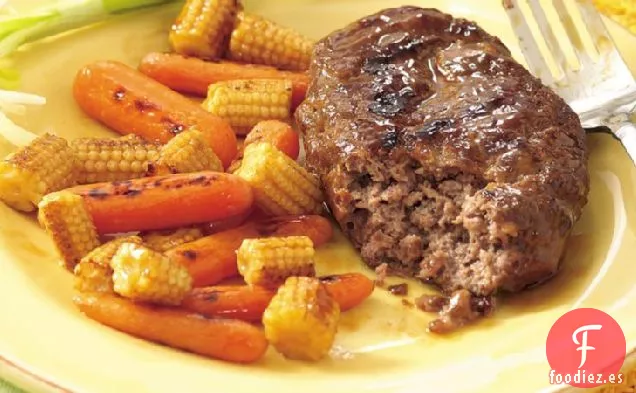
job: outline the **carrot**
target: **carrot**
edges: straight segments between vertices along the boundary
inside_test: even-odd
[[[154,140],[164,143],[168,141],[175,135],[186,129],[195,128],[204,133],[214,151],[227,169],[237,153],[236,137],[230,125],[223,119],[213,115],[194,102],[134,69],[115,61],[100,61],[86,66],[79,71],[74,82],[73,91],[75,99],[81,109],[89,116],[121,134],[135,134],[147,140]]]
[[[249,184],[238,177],[230,174],[207,171],[187,174],[179,174],[141,178],[128,181],[100,183],[75,187],[68,190],[84,197],[88,210],[99,233],[103,234],[176,228],[196,224],[220,220],[242,214],[250,210],[253,202],[253,193]]]
[[[315,247],[322,245],[332,237],[333,233],[330,221],[320,216],[295,216],[255,219],[253,217],[260,217],[257,211],[242,226],[216,233],[182,245],[168,251],[167,254],[187,267],[193,279],[193,286],[198,287],[216,284],[226,279],[238,276],[237,259],[236,252],[244,239],[272,236],[309,236],[314,243]]]
[[[287,79],[292,81],[292,109],[296,108],[305,98],[309,80],[308,76],[304,73],[283,71],[268,66],[243,64],[228,62],[210,62],[190,57],[185,57],[177,54],[161,53],[150,53],[143,58],[138,68],[141,72],[174,90],[184,93],[205,97],[210,84],[223,81],[241,79]]]
[[[251,363],[261,359],[268,347],[268,343],[262,330],[243,321],[224,319],[207,319],[183,310],[167,308],[135,303],[111,294],[101,294],[81,293],[74,297],[74,304],[88,317],[102,324],[134,336],[205,356],[240,363]]]
[[[206,236],[210,235],[224,231],[236,228],[247,222],[247,220],[251,218],[255,209],[255,205],[252,209],[241,214],[234,216],[228,218],[223,220],[211,222],[205,224],[201,227],[204,235]]]
[[[290,125],[284,122],[276,120],[267,120],[260,122],[254,126],[245,139],[244,146],[254,143],[261,142],[268,142],[286,154],[295,161],[298,157],[300,148],[299,136]]]
[[[193,285],[197,287],[215,284],[227,278],[238,276],[236,252],[244,240],[250,238],[256,238],[261,235],[253,223],[248,223],[240,227],[217,233],[177,247],[168,251],[167,255],[183,264],[187,267],[193,279]]]
[[[195,312],[208,317],[219,317],[243,320],[253,322],[260,321],[264,311],[276,292],[270,289],[259,287],[251,287],[247,285],[241,285],[231,286],[211,286],[193,289],[182,302],[180,307],[191,312]]]
[[[360,304],[371,295],[374,289],[374,281],[359,273],[350,273],[347,274],[324,276],[320,278],[330,295],[339,303],[341,310],[345,311],[353,308]]]
[[[260,287],[252,287],[245,285],[238,286],[213,286],[193,289],[181,304],[184,309],[210,317],[219,317],[239,319],[247,321],[260,321],[263,313],[276,291]],[[374,284],[372,280],[359,273],[351,273],[322,277],[321,280],[330,294],[338,302],[342,311],[350,310],[363,302],[373,292]]]
[[[333,236],[333,228],[331,223],[327,218],[317,215],[302,215],[300,216],[284,216],[265,218],[258,221],[259,226],[263,232],[271,236],[279,236],[281,237],[302,235],[310,237],[315,247],[320,247],[329,241]]]

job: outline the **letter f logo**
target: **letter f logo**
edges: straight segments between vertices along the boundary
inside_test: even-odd
[[[572,335],[572,339],[575,344],[580,345],[577,349],[577,351],[581,351],[581,362],[578,368],[580,369],[586,362],[586,356],[588,350],[595,350],[595,348],[587,345],[588,341],[588,331],[593,330],[601,330],[602,325],[598,324],[599,325],[586,325],[582,326],[575,330]],[[577,337],[581,333],[582,338],[580,343]]]

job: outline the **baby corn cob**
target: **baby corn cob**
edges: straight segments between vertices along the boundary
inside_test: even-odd
[[[238,142],[238,153],[235,159],[231,163],[229,167],[227,168],[226,172],[229,173],[235,173],[241,165],[242,161],[244,146],[244,139],[239,139]]]
[[[242,160],[239,159],[232,162],[230,166],[228,167],[227,172],[228,173],[234,174],[240,167],[242,163]]]
[[[233,128],[237,134],[246,135],[259,121],[274,119],[286,121],[290,118],[292,87],[291,80],[280,80],[254,79],[252,80],[234,80],[215,83],[209,86],[207,98],[202,105],[209,112],[227,120]]]
[[[298,71],[306,71],[309,67],[313,46],[313,42],[292,29],[280,26],[273,22],[259,16],[248,14],[244,12],[239,12],[237,18],[237,25],[231,35],[229,50],[229,57],[234,60],[246,63],[261,64],[269,65],[282,69]]]
[[[241,165],[234,173],[251,184],[254,190],[256,203],[263,212],[274,216],[287,215],[313,214],[319,212],[322,206],[323,198],[318,179],[310,174],[295,161],[268,143],[263,142],[255,144],[251,144],[245,147],[244,154]]]
[[[90,262],[85,262],[81,261],[74,267],[74,273],[75,279],[74,288],[81,292],[102,292],[109,293],[113,292],[112,269],[108,266],[101,265]]]
[[[75,288],[82,292],[113,292],[113,281],[112,279],[113,271],[110,265],[113,257],[123,243],[127,243],[142,244],[142,239],[137,236],[127,236],[112,240],[96,248],[83,257],[75,267],[74,271],[75,277]]]
[[[144,139],[135,134],[126,134],[128,135],[121,136],[116,139],[127,141],[131,141],[138,142],[144,141]]]
[[[270,302],[263,315],[263,322],[266,336],[269,342],[281,353],[286,357],[292,359],[317,361],[324,357],[332,347],[335,337],[340,314],[339,304],[331,297],[319,279],[307,277],[289,277],[279,289]]]
[[[116,238],[94,249],[82,258],[81,262],[89,262],[104,266],[110,266],[112,259],[120,247],[125,243],[131,243],[139,245],[143,244],[142,238],[138,236],[127,236]]]
[[[99,246],[100,242],[97,232],[81,196],[65,191],[59,191],[45,196],[39,204],[38,220],[52,239],[65,267],[72,271],[78,262],[91,251]]]
[[[102,182],[128,180],[145,176],[148,169],[149,162],[157,159],[160,145],[156,143],[147,142],[137,138],[122,137],[124,138],[82,138],[72,141],[71,146],[76,156],[77,168],[77,179],[79,184],[86,184]]]
[[[169,40],[175,52],[185,55],[208,59],[217,59],[223,56],[228,46],[228,41],[235,24],[237,12],[240,8],[240,2],[236,0],[187,0],[169,34]]]
[[[18,210],[29,212],[33,211],[44,195],[52,192],[61,190],[74,185],[76,180],[75,174],[74,155],[66,140],[60,137],[50,134],[46,134],[37,138],[28,145],[21,148],[0,162],[0,199],[10,206]]]
[[[201,132],[194,130],[188,130],[177,135],[162,147],[156,162],[151,164],[149,170],[149,175],[161,175],[173,173],[189,173],[209,170],[214,171],[223,172],[223,165],[218,157]]]
[[[158,252],[164,252],[181,245],[187,243],[197,240],[204,236],[203,232],[200,228],[192,227],[190,228],[182,228],[172,231],[154,231],[145,233],[141,235],[146,246]]]
[[[190,290],[192,286],[192,279],[186,268],[179,263],[160,253],[141,245],[130,243],[123,243],[112,258],[111,265],[113,272],[114,291],[124,297],[135,300],[167,305],[178,305]]]
[[[314,256],[315,252],[311,238],[304,236],[292,236],[276,238],[248,239],[243,241],[237,253],[237,264],[239,272],[248,284],[272,288],[279,287],[288,277],[297,276],[315,276]]]

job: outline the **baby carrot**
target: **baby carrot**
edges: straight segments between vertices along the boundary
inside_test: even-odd
[[[244,213],[224,219],[225,220],[216,221],[204,224],[201,228],[205,237],[209,235],[236,228],[242,225],[251,218],[253,214],[254,208]]]
[[[284,216],[265,218],[257,222],[261,231],[270,236],[282,237],[291,236],[307,236],[311,238],[315,248],[321,246],[329,241],[333,236],[333,227],[330,221],[325,217],[318,215],[303,215],[299,216]]]
[[[99,233],[104,234],[167,229],[220,220],[242,214],[252,209],[253,195],[251,187],[244,181],[236,176],[224,173],[207,171],[194,173],[148,177],[119,182],[99,183],[67,189],[84,197],[88,210]]]
[[[254,287],[246,285],[229,286],[211,286],[198,288],[194,288],[184,299],[180,305],[180,307],[186,310],[210,317],[219,317],[242,320],[252,322],[260,321],[264,311],[277,291],[261,287]]]
[[[214,234],[180,246],[172,249],[167,252],[170,257],[180,262],[188,268],[193,280],[193,286],[197,287],[216,284],[225,279],[238,276],[236,252],[244,240],[250,238],[256,238],[261,235],[253,223],[248,223],[243,226]]]
[[[73,92],[76,101],[81,109],[89,116],[121,134],[135,134],[147,140],[154,140],[165,143],[175,135],[187,129],[194,128],[203,133],[226,169],[237,154],[236,137],[231,127],[225,120],[211,114],[194,102],[134,69],[115,61],[100,61],[86,66],[79,71],[74,81]]]
[[[276,291],[260,287],[252,287],[245,285],[238,286],[213,286],[193,289],[183,301],[180,307],[209,317],[220,317],[238,319],[248,321],[260,321],[263,313]],[[342,311],[350,310],[364,301],[373,291],[374,285],[372,280],[359,273],[349,273],[340,275],[326,276],[320,278],[328,292],[339,304]]]
[[[254,220],[255,213],[249,218],[247,223],[237,228],[219,232],[169,250],[167,254],[179,261],[187,267],[193,279],[193,286],[198,287],[217,284],[225,279],[238,276],[236,252],[244,239],[272,236],[310,236],[315,246],[320,246],[330,239],[333,233],[331,224],[326,218],[319,216],[299,216],[279,217],[275,219],[266,219]]]
[[[109,294],[82,293],[74,297],[74,304],[88,317],[102,324],[134,336],[205,356],[240,363],[251,363],[260,359],[267,350],[268,344],[263,332],[258,328],[243,321],[224,319],[207,319],[183,310],[140,304]]]
[[[346,274],[324,276],[320,278],[330,295],[339,303],[341,310],[345,311],[353,308],[360,304],[371,295],[374,289],[374,281],[359,273],[350,273]]]
[[[248,134],[245,139],[244,146],[254,143],[263,142],[268,142],[294,160],[298,158],[300,147],[298,132],[297,134],[290,125],[284,122],[276,120],[265,120],[256,124]]]
[[[184,93],[205,97],[210,84],[223,81],[242,79],[287,79],[292,81],[292,109],[297,107],[304,100],[309,81],[307,74],[298,72],[282,71],[272,67],[259,65],[243,64],[228,62],[211,62],[176,54],[164,53],[150,53],[143,58],[138,68],[141,72],[174,90]]]

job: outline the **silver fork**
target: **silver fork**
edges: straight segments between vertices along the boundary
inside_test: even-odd
[[[577,7],[599,55],[598,60],[593,59],[583,46],[583,36],[576,28],[563,0],[551,0],[555,9],[571,43],[580,64],[579,70],[571,67],[557,40],[555,31],[549,23],[540,0],[503,0],[503,5],[513,28],[517,35],[521,49],[531,72],[563,97],[578,115],[584,128],[592,128],[602,126],[608,127],[622,142],[632,160],[636,165],[636,129],[630,118],[636,107],[636,81],[617,49],[601,17],[590,0],[574,0]],[[543,39],[554,60],[559,73],[555,75],[542,55],[528,23],[527,17],[534,17]],[[525,17],[519,6],[519,1],[527,1],[532,14]]]

